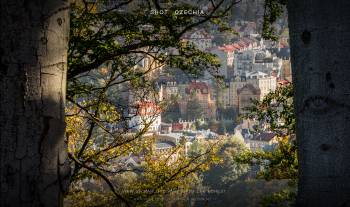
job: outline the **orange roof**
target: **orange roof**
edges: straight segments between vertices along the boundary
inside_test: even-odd
[[[223,51],[228,52],[232,52],[236,50],[240,50],[244,48],[249,46],[249,44],[251,44],[255,41],[254,39],[246,38],[241,38],[240,40],[228,45],[224,45],[217,47],[217,49]]]
[[[226,52],[233,52],[233,51],[242,49],[242,47],[236,43],[229,45],[227,45],[219,46],[218,49]]]
[[[172,131],[180,131],[184,129],[184,127],[182,123],[172,123]]]
[[[156,115],[160,113],[161,113],[161,108],[156,104],[152,102],[148,102],[147,101],[143,102],[140,102],[136,103],[135,107],[136,109],[136,114],[139,115],[143,116],[148,115]]]

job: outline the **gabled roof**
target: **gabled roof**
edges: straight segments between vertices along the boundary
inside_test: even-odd
[[[271,132],[264,132],[260,133],[253,137],[252,140],[263,141],[269,142],[270,141],[276,136],[276,134]]]
[[[243,48],[249,47],[250,44],[252,44],[257,41],[256,39],[248,38],[244,37],[246,38],[242,38],[237,41],[234,42],[234,43],[226,45],[224,45],[217,47],[217,49],[223,51],[228,52],[232,52],[238,50],[245,49]]]
[[[239,94],[244,91],[246,90],[250,90],[254,95],[260,95],[261,92],[259,88],[255,88],[252,84],[247,84],[241,88],[237,89],[237,93]]]
[[[246,77],[255,76],[264,76],[262,77],[269,75],[260,71],[255,71],[253,72],[248,72],[246,73]]]

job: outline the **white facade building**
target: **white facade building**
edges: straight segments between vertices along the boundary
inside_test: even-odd
[[[271,74],[272,71],[276,71],[278,75],[280,75],[282,67],[282,59],[278,58],[276,55],[272,54],[267,50],[263,49],[249,49],[247,50],[239,51],[234,54],[234,69],[235,75],[240,75],[238,76],[244,75],[249,72],[263,72],[269,74]]]
[[[260,100],[264,100],[262,99],[270,92],[272,92],[276,90],[277,86],[277,77],[271,76],[268,75],[268,74],[261,72],[257,71],[259,72],[252,72],[246,73],[247,82],[252,84],[256,87],[260,89],[261,93],[260,96]]]
[[[145,130],[143,129],[147,128],[146,132],[158,132],[160,131],[161,121],[161,113],[160,107],[155,104],[156,103],[148,102],[141,102],[143,103],[138,103],[131,111],[129,114],[130,118],[128,125],[131,130],[138,131]]]

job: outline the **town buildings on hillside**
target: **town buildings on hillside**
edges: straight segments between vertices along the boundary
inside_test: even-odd
[[[261,93],[260,89],[256,87],[255,87],[251,84],[246,84],[241,88],[237,90],[238,102],[238,110],[239,114],[245,114],[248,112],[247,109],[248,107],[252,106],[252,100],[259,100]]]
[[[205,50],[208,48],[212,47],[212,41],[214,37],[208,33],[205,29],[197,29],[193,31],[185,33],[182,37],[182,40],[193,44],[199,49],[204,51]]]
[[[215,119],[216,117],[216,101],[213,99],[212,94],[212,90],[208,84],[204,82],[198,81],[194,81],[189,83],[187,87],[185,88],[185,92],[182,96],[180,102],[179,100],[181,114],[183,115],[189,113],[189,104],[188,106],[189,101],[193,101],[198,103],[203,113],[204,117],[204,118],[211,119]]]
[[[239,29],[240,36],[228,44],[220,45],[214,45],[212,41],[214,37],[204,29],[198,29],[184,34],[183,41],[192,43],[199,49],[217,55],[221,63],[218,73],[225,80],[223,85],[217,86],[210,81],[213,77],[206,73],[205,77],[194,80],[192,79],[187,80],[168,72],[162,68],[157,75],[157,98],[142,100],[148,102],[143,106],[149,109],[133,112],[134,118],[131,119],[130,124],[140,125],[140,127],[132,127],[138,131],[143,127],[142,122],[149,119],[150,111],[157,111],[156,104],[165,100],[177,102],[179,117],[193,121],[188,122],[182,122],[176,119],[168,123],[162,122],[161,115],[155,117],[155,123],[150,125],[150,132],[161,134],[181,133],[194,128],[193,122],[197,118],[188,117],[192,109],[189,105],[195,102],[202,113],[201,118],[208,120],[213,120],[217,119],[219,109],[229,109],[235,111],[235,115],[248,113],[247,107],[251,106],[253,100],[261,100],[270,92],[275,91],[277,87],[291,82],[290,57],[287,38],[283,38],[278,43],[262,39],[256,29],[256,24],[249,22],[239,22]],[[156,63],[150,64],[151,59],[144,59],[138,67],[144,68],[148,66],[157,67]],[[164,150],[172,148],[174,144],[169,144],[167,139],[166,143],[158,144]],[[143,103],[132,96],[129,97],[130,103]],[[249,143],[252,147],[260,145],[253,142],[255,135],[251,134],[253,141]],[[150,102],[156,105],[151,106]]]
[[[137,102],[131,109],[129,113],[130,119],[128,123],[129,127],[132,131],[156,132],[160,131],[161,119],[161,111],[160,107],[156,104],[152,102]]]

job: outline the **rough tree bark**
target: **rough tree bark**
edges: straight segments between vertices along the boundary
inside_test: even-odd
[[[331,1],[327,0],[314,1],[310,0],[288,0],[288,6],[292,64],[295,89],[294,99],[297,118],[297,136],[299,151],[300,172],[297,202],[297,206],[335,207],[340,206],[350,206],[350,69],[350,1],[346,0]]]
[[[0,12],[1,16],[1,38],[0,53],[1,59],[0,82],[0,191],[0,206],[42,206],[53,207],[62,205],[62,192],[67,185],[67,180],[69,169],[66,159],[66,149],[64,141],[64,116],[67,58],[69,23],[68,2],[61,0],[37,0],[33,1],[23,0],[1,0]]]

